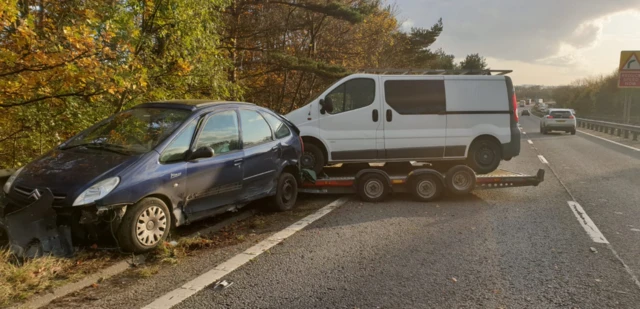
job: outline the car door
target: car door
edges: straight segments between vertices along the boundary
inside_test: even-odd
[[[243,152],[241,147],[238,116],[236,111],[231,109],[211,113],[206,116],[200,124],[200,128],[193,146],[192,152],[201,147],[211,147],[214,152],[213,157],[193,160],[187,162],[187,190],[185,212],[191,214],[209,210],[236,202],[242,188],[243,168]]]
[[[342,162],[352,160],[364,160],[380,158],[384,149],[383,140],[382,118],[380,111],[380,102],[378,98],[377,88],[378,78],[364,77],[358,77],[345,81],[332,89],[323,99],[332,101],[333,110],[320,115],[318,125],[320,134],[327,144],[330,162]]]
[[[447,122],[444,77],[440,76],[382,76],[382,80],[384,95],[383,106],[385,158],[389,160],[408,159],[420,159],[443,158],[446,142],[446,128]]]
[[[282,150],[279,142],[274,140],[272,132],[266,120],[257,111],[249,109],[239,109],[242,137],[242,144],[244,155],[244,167],[243,188],[241,196],[241,201],[247,201],[256,199],[267,195],[272,189],[275,184],[274,180],[276,176],[277,166],[277,160]]]

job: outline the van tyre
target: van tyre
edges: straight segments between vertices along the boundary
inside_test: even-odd
[[[278,180],[277,186],[276,193],[272,198],[272,207],[274,211],[286,211],[292,209],[295,205],[297,199],[298,191],[298,186],[296,178],[291,174],[287,172],[283,172],[280,176]]]
[[[369,173],[364,175],[357,180],[357,192],[361,200],[367,202],[371,202],[373,203],[383,201],[386,197],[390,191],[387,179],[382,175],[373,173]]]
[[[471,144],[467,161],[468,165],[478,174],[487,174],[497,169],[502,159],[502,155],[501,146],[495,141],[491,139],[478,139]]]
[[[141,200],[132,206],[129,206],[118,228],[117,236],[119,245],[124,251],[136,253],[146,252],[154,248],[164,241],[170,232],[171,224],[171,217],[170,212],[166,204],[161,199],[150,197]]]
[[[419,175],[412,179],[411,184],[412,189],[411,191],[414,197],[417,201],[426,202],[434,201],[438,200],[441,196],[444,190],[444,186],[440,178],[434,175],[428,174],[430,175]]]
[[[322,150],[316,145],[312,143],[306,143],[304,148],[304,152],[301,158],[301,164],[303,168],[310,169],[314,170],[318,175],[321,172],[325,164],[326,159]]]
[[[446,173],[445,178],[445,184],[448,190],[452,193],[456,195],[464,195],[469,193],[475,188],[476,182],[476,176],[473,170],[467,166],[459,165],[452,168]]]

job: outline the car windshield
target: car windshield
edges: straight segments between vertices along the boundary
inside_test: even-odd
[[[182,123],[189,117],[191,111],[163,108],[134,108],[117,114],[100,123],[94,127],[70,140],[62,149],[67,149],[81,146],[92,147],[126,153],[144,153],[150,151],[168,136]]]

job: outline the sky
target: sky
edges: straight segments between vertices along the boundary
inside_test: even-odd
[[[393,1],[404,30],[414,27],[431,27],[441,16],[444,24],[444,31],[433,46],[434,49],[443,48],[445,52],[455,55],[458,62],[470,53],[478,53],[486,58],[491,69],[510,69],[515,72],[509,74],[516,84],[557,85],[568,84],[578,79],[612,73],[619,66],[620,50],[640,50],[640,0],[397,0]]]

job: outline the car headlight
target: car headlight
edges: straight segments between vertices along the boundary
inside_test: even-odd
[[[11,175],[5,183],[3,187],[4,192],[7,194],[8,194],[10,190],[13,183],[19,174],[23,169],[25,167],[21,167],[15,172]]]
[[[95,201],[104,197],[112,191],[118,185],[120,180],[119,177],[112,177],[101,181],[95,184],[80,194],[76,199],[73,204],[73,206],[86,205],[95,202]]]

